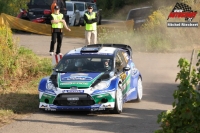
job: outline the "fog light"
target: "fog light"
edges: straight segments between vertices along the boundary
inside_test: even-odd
[[[103,103],[109,102],[108,101],[108,99],[104,98],[100,101]]]
[[[49,103],[49,100],[47,99],[44,100],[45,103]]]

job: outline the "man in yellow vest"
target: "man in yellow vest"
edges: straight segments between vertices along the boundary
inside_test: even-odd
[[[56,42],[56,38],[57,40],[57,45],[56,54],[61,54],[61,48],[63,35],[62,28],[63,30],[63,25],[68,31],[72,31],[71,30],[67,25],[64,19],[63,14],[58,11],[60,10],[59,6],[55,6],[54,9],[54,13],[51,14],[51,18],[52,30],[52,34],[50,48],[50,52],[49,50],[51,57],[54,53],[54,46]]]
[[[86,45],[95,44],[97,43],[97,15],[94,11],[93,13],[93,8],[90,4],[87,9],[89,10],[84,14],[85,29],[85,33]]]

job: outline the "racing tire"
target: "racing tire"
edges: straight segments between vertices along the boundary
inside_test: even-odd
[[[143,93],[143,89],[141,77],[138,78],[137,87],[137,97],[136,101],[139,102],[142,100]]]
[[[116,90],[115,97],[115,105],[114,109],[110,111],[110,112],[114,114],[118,114],[122,113],[123,109],[123,97],[122,90],[118,85],[118,89]]]

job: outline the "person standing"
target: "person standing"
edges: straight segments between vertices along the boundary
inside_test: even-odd
[[[51,5],[51,12],[54,13],[54,9],[57,4],[57,0],[53,0],[53,3]]]
[[[84,14],[85,30],[85,36],[86,42],[85,40],[86,45],[95,44],[97,43],[97,15],[94,11],[93,13],[93,8],[90,4],[87,8],[89,10]]]
[[[57,4],[60,8],[60,14],[61,12],[64,16],[66,22],[69,26],[69,16],[67,14],[67,9],[66,5],[65,0],[57,0]]]
[[[52,14],[54,12],[54,8],[57,4],[60,8],[60,14],[61,12],[64,16],[66,23],[69,24],[69,16],[67,14],[67,10],[65,0],[53,0],[53,4],[52,2],[51,7]]]
[[[58,11],[60,10],[59,6],[55,6],[54,9],[54,13],[51,14],[51,18],[52,30],[52,34],[50,48],[50,55],[53,55],[54,53],[54,46],[56,42],[56,38],[57,40],[57,45],[56,54],[61,54],[61,48],[63,35],[62,28],[63,30],[63,26],[67,29],[65,30],[71,31],[71,30],[67,25],[63,17],[63,14]]]

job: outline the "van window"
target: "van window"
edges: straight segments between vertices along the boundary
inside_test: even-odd
[[[73,11],[73,7],[72,3],[66,3],[66,7],[68,11]]]

